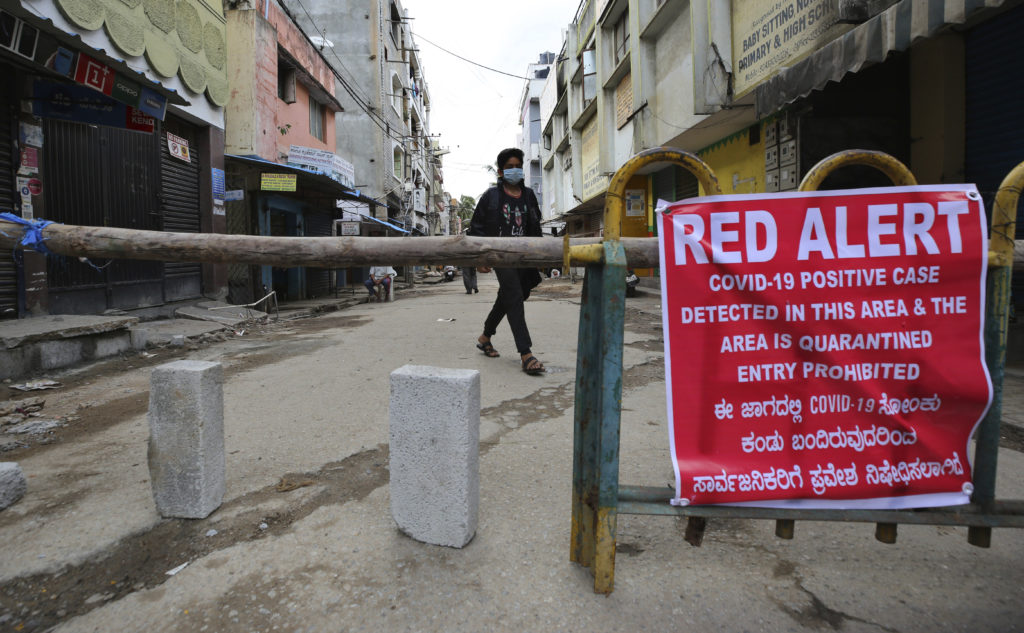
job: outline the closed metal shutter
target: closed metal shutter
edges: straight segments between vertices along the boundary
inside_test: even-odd
[[[155,136],[149,134],[50,119],[43,119],[45,145],[41,169],[46,183],[43,193],[47,219],[66,224],[152,230],[159,230],[158,198],[159,169]],[[47,257],[47,275],[50,312],[74,314],[97,313],[110,308],[128,309],[159,304],[163,301],[163,265],[159,262],[114,259],[80,262],[77,257]]]
[[[193,126],[169,116],[163,123],[160,137],[161,153],[161,200],[162,230],[170,232],[200,233],[200,191],[199,178],[201,169],[197,144],[198,136]],[[189,263],[167,262],[165,266],[165,292],[167,302],[198,297],[202,291],[202,268],[200,263]],[[168,132],[188,141],[190,161],[171,155],[167,138]]]
[[[1019,104],[1024,103],[1024,65],[1006,62],[1018,57],[1020,49],[1020,35],[1024,29],[1024,5],[999,15],[969,31],[966,36],[966,180],[976,184],[983,196],[987,209],[991,208],[995,193],[1003,178],[1018,164],[1024,160],[1024,127],[1021,123]],[[1021,221],[1019,203],[1017,216],[1016,239],[1024,238],[1024,226]]]
[[[306,268],[306,288],[307,298],[313,298],[327,296],[330,291],[330,271],[322,268]],[[314,237],[323,237],[331,235],[332,227],[332,219],[330,214],[307,211],[304,215],[305,228],[304,235]]]
[[[655,201],[662,200],[674,202],[699,195],[699,187],[697,179],[688,171],[676,165],[672,165],[653,174],[652,181],[652,194]]]
[[[996,192],[1003,179],[1015,166],[1024,160],[1024,126],[1021,121],[1019,104],[1024,103],[1024,65],[1007,61],[1019,57],[1021,32],[1024,28],[1024,4],[999,15],[969,31],[965,38],[966,76],[966,135],[965,162],[966,180],[977,185],[987,210],[991,210]],[[1024,276],[1015,275],[1013,279],[1013,302],[1020,309],[1024,304]],[[1024,205],[1017,203],[1015,239],[1024,239],[1024,225],[1021,211]]]
[[[14,130],[16,123],[15,103],[8,97],[14,93],[9,80],[0,81],[0,212],[10,212],[18,215],[15,206],[15,163]],[[18,314],[18,267],[13,250],[4,250],[0,255],[0,318],[16,318]]]

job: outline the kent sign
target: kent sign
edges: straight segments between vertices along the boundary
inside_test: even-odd
[[[743,504],[777,507],[902,508],[967,504],[972,490],[968,446],[970,436],[990,404],[992,392],[982,342],[987,245],[984,208],[975,187],[963,185],[707,197],[676,203],[659,215],[669,430],[676,477],[675,504]]]

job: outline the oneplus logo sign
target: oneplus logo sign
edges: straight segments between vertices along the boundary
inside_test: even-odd
[[[110,96],[112,92],[114,81],[114,73],[110,68],[84,54],[80,53],[76,69],[75,80],[104,94]]]

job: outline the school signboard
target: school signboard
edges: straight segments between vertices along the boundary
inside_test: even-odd
[[[987,246],[984,208],[975,187],[947,185],[775,194],[714,196],[679,202],[659,213],[669,431],[676,476],[675,504],[742,504],[779,507],[865,508],[907,508],[968,503],[972,489],[968,439],[990,404],[992,388],[984,358],[982,333]]]

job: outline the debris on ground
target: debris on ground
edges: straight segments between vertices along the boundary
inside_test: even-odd
[[[13,400],[0,403],[0,417],[17,415],[24,416],[41,410],[45,405],[45,399],[38,397],[33,397],[20,400]]]
[[[15,385],[10,385],[10,388],[21,391],[31,391],[38,390],[55,389],[60,387],[63,385],[56,381],[43,379],[45,380],[37,380]]]
[[[310,486],[316,483],[312,480],[305,480],[299,481],[289,480],[286,478],[282,477],[280,481],[275,488],[278,492],[287,492],[302,487]]]
[[[189,565],[189,561],[182,564],[164,573],[169,576],[173,576],[184,569]]]
[[[50,419],[34,419],[6,428],[5,432],[13,434],[19,434],[40,435],[64,426],[64,423],[58,420]]]

